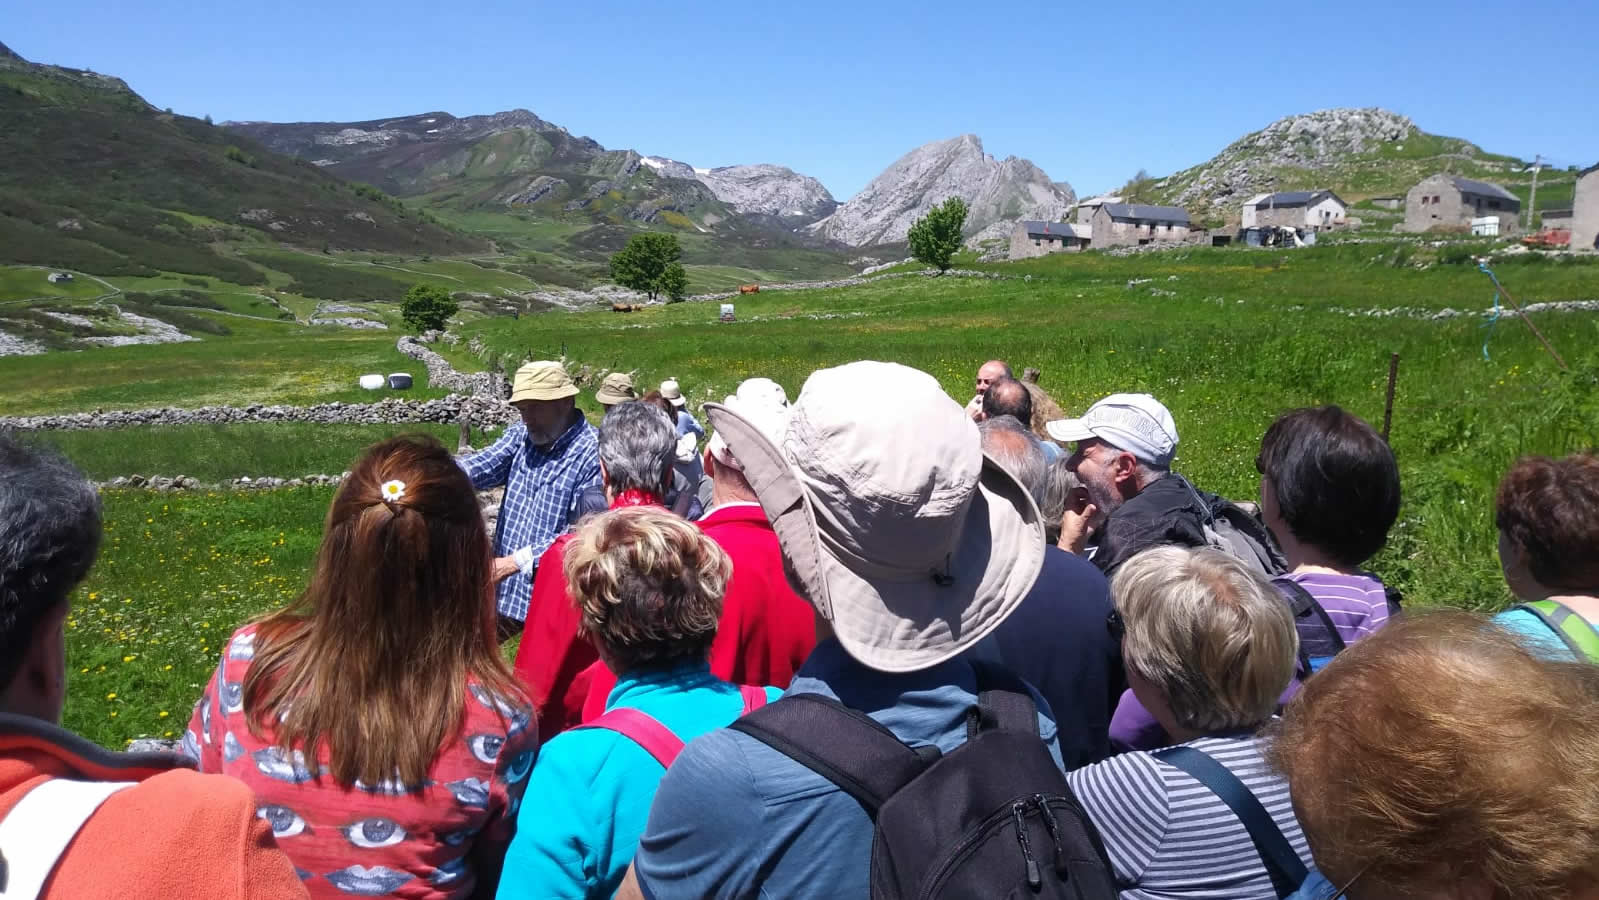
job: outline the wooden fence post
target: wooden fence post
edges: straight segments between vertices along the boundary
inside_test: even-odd
[[[1383,440],[1388,443],[1390,435],[1399,361],[1399,354],[1395,352],[1391,354],[1387,383],[1382,433]]]

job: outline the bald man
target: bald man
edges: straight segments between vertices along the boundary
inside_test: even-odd
[[[1003,360],[994,359],[986,362],[979,368],[975,382],[975,395],[966,407],[967,414],[975,421],[980,421],[980,415],[982,407],[982,398],[989,385],[995,380],[1001,377],[1014,377],[1011,367]]]

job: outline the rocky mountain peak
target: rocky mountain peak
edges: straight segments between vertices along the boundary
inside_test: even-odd
[[[1066,214],[1077,198],[1068,184],[1053,181],[1029,160],[1010,157],[1000,162],[985,152],[979,136],[967,134],[923,145],[901,157],[831,215],[810,227],[817,235],[853,246],[904,241],[911,225],[935,205],[954,195],[965,199],[970,209],[965,227],[968,234],[979,232],[997,222],[1026,218],[1058,219]]]
[[[1279,185],[1277,170],[1328,170],[1355,156],[1372,153],[1389,144],[1398,145],[1420,132],[1410,118],[1381,108],[1336,108],[1285,117],[1235,141],[1210,161],[1172,176],[1162,183],[1179,189],[1169,198],[1178,205],[1226,205],[1244,196],[1285,187],[1319,187],[1323,185]]]

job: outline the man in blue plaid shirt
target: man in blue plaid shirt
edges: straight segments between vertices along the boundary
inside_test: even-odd
[[[528,615],[532,578],[537,562],[552,542],[567,530],[575,498],[584,489],[600,482],[596,431],[575,407],[576,386],[559,362],[540,361],[525,364],[515,373],[511,402],[521,415],[491,447],[457,461],[478,491],[505,485],[494,543],[496,557],[492,574],[497,582],[497,608],[500,615],[502,640],[520,631]]]

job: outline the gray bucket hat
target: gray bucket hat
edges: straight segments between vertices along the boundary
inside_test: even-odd
[[[723,404],[706,404],[707,416],[737,457],[779,539],[791,578],[831,626],[844,648],[861,663],[886,673],[924,670],[957,655],[994,630],[1021,602],[1037,579],[1045,552],[1041,516],[1026,488],[982,453],[977,428],[930,375],[901,365],[866,361],[817,371],[809,377],[792,409],[781,447],[772,443],[760,428]]]

